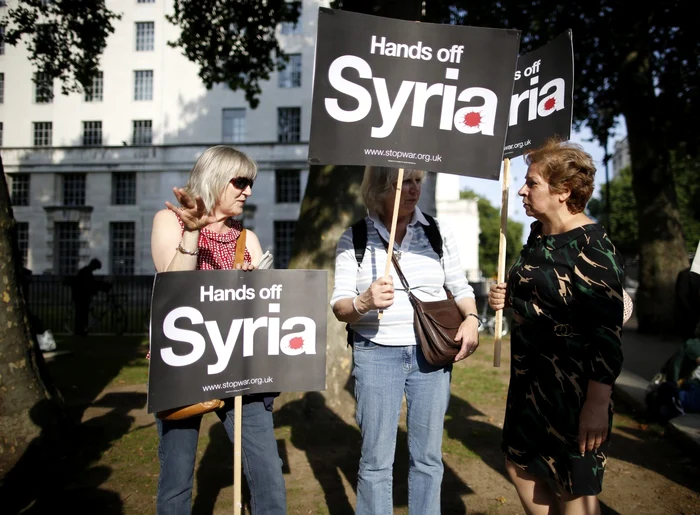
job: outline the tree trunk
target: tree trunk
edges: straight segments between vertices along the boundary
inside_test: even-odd
[[[305,195],[296,227],[294,242],[289,268],[294,269],[312,269],[328,271],[328,287],[326,299],[330,300],[334,279],[336,245],[343,232],[356,221],[364,217],[366,212],[360,193],[360,187],[363,171],[363,167],[335,166],[311,166]],[[329,306],[327,313],[327,344],[326,389],[325,393],[327,405],[339,413],[345,411],[352,406],[352,394],[347,392],[352,362],[352,352],[347,346],[345,325],[337,321]]]
[[[15,236],[15,225],[2,160],[0,156],[0,274],[2,278],[2,301],[0,309],[0,477],[4,476],[20,458],[32,440],[58,420],[60,400],[50,386],[45,385],[44,377],[45,363],[37,345],[35,336],[31,334],[21,284],[23,270]]]
[[[354,222],[364,217],[367,212],[359,191],[364,167],[352,166],[311,166],[307,186],[295,232],[294,244],[289,269],[315,269],[328,271],[328,301],[333,288],[336,246],[341,234]],[[351,385],[352,351],[347,347],[345,325],[337,321],[329,306],[327,313],[327,368],[325,397],[327,405],[341,416],[352,417],[354,410],[353,392]],[[347,0],[342,3],[343,10],[410,20],[420,20],[422,2],[418,0],[386,0],[382,1],[360,0]],[[279,405],[293,398],[299,394],[283,394]]]
[[[639,286],[637,291],[635,308],[639,323],[638,330],[645,333],[672,333],[674,328],[674,309],[675,283],[679,272],[688,266],[688,257],[685,247],[679,209],[677,203],[673,176],[669,161],[669,151],[673,143],[666,140],[664,128],[668,116],[658,107],[646,49],[638,48],[630,51],[626,65],[621,72],[620,85],[623,89],[622,102],[622,111],[625,116],[632,167],[632,185],[636,200],[639,231]],[[648,34],[648,28],[636,25],[635,30]],[[638,42],[646,38],[636,38]]]

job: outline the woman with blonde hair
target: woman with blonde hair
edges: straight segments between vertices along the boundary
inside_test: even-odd
[[[511,337],[511,372],[502,443],[507,469],[527,514],[600,514],[597,496],[600,492],[608,454],[607,449],[612,426],[612,387],[622,367],[621,334],[623,322],[623,262],[602,226],[585,215],[584,209],[593,192],[595,169],[591,156],[576,145],[552,140],[525,155],[528,168],[523,187],[519,191],[526,214],[535,218],[527,243],[509,272],[507,282],[492,287],[488,301],[495,311],[510,305],[514,312],[514,324]]]
[[[344,232],[337,244],[335,279],[331,305],[338,320],[348,323],[352,336],[357,421],[362,433],[362,447],[358,477],[356,514],[392,514],[392,469],[402,398],[406,395],[409,456],[409,515],[434,515],[440,513],[440,496],[443,467],[441,448],[444,418],[450,395],[451,363],[441,367],[430,365],[423,355],[417,341],[413,323],[414,312],[405,288],[393,284],[396,271],[392,266],[391,277],[383,278],[399,171],[390,168],[367,168],[360,191],[369,214],[364,220],[366,238],[361,249],[355,249],[352,227]],[[478,319],[473,290],[467,281],[459,260],[456,241],[446,228],[439,227],[440,246],[437,253],[428,237],[429,226],[437,222],[417,208],[424,172],[407,170],[402,185],[393,253],[397,256],[412,293],[424,301],[446,299],[445,286],[451,291],[465,319],[456,336],[462,346],[454,361],[460,361],[474,352],[478,345]]]
[[[251,194],[257,171],[256,163],[243,153],[228,146],[214,146],[206,150],[195,163],[185,187],[173,189],[178,205],[165,201],[166,208],[155,214],[151,240],[152,255],[157,272],[196,270],[233,269],[237,243],[243,226],[233,218],[242,213],[244,205]],[[251,395],[243,397],[242,420],[242,463],[251,495],[252,514],[286,514],[285,486],[273,426],[271,396]],[[160,469],[157,496],[157,514],[190,514],[194,468],[202,414],[181,420],[156,420],[160,440],[158,450]],[[247,231],[244,265],[236,267],[247,271],[255,269],[254,264],[259,262],[262,252],[259,240],[252,231]],[[232,398],[226,400],[224,407],[216,411],[232,442],[234,431],[234,403]]]

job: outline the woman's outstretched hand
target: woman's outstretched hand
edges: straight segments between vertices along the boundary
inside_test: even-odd
[[[198,230],[218,221],[215,216],[207,214],[205,205],[201,197],[198,196],[193,199],[181,188],[173,188],[174,194],[179,204],[179,207],[167,201],[164,203],[168,209],[176,213],[183,222],[185,230],[190,232]]]

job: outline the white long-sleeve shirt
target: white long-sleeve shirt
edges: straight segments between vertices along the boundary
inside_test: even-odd
[[[399,259],[401,269],[413,294],[423,301],[443,300],[447,297],[444,287],[448,288],[457,301],[463,298],[474,298],[473,288],[469,285],[459,261],[457,245],[451,232],[446,228],[440,229],[443,245],[443,255],[442,262],[431,246],[423,227],[429,223],[417,206],[412,219],[408,225],[406,234],[399,246],[395,242],[394,251]],[[342,235],[337,245],[334,289],[330,303],[332,307],[339,299],[352,298],[364,291],[376,280],[384,274],[388,254],[379,236],[388,242],[390,238],[389,231],[377,217],[371,215],[365,218],[367,225],[367,244],[362,263],[358,269],[352,238],[352,228],[347,229]],[[394,283],[395,295],[393,305],[383,311],[382,319],[378,320],[377,311],[371,311],[349,326],[362,336],[378,344],[396,346],[416,344],[413,322],[414,310],[392,263],[390,271]]]

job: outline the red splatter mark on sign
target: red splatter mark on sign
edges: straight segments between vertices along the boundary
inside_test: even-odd
[[[482,120],[481,114],[478,112],[468,112],[464,117],[463,124],[470,127],[478,127]]]
[[[297,350],[302,348],[304,343],[304,342],[303,338],[299,337],[293,337],[289,342],[288,347],[291,349]]]
[[[554,108],[556,103],[556,101],[554,97],[551,98],[546,100],[544,105],[544,109],[546,110],[550,110]]]

